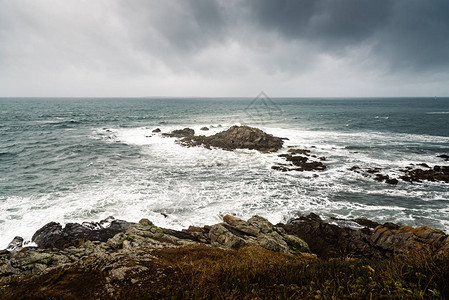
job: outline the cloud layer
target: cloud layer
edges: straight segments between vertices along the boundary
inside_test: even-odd
[[[189,1],[106,0],[61,2],[56,0],[0,0],[0,96],[254,96],[262,89],[272,96],[326,96],[330,97],[353,96],[442,96],[449,95],[449,2],[441,0],[432,1],[404,0],[387,1],[281,0],[275,1],[205,0]]]

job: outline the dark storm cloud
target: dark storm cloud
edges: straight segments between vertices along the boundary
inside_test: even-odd
[[[319,44],[322,52],[338,55],[344,55],[344,51],[365,44],[372,46],[371,55],[382,63],[398,68],[410,68],[417,70],[446,69],[449,65],[449,1],[440,0],[434,1],[410,0],[386,1],[354,1],[348,0],[336,1],[332,0],[310,1],[281,0],[277,1],[264,0],[251,2],[250,8],[256,21],[261,29],[278,32],[285,40],[297,39]]]
[[[171,0],[163,1],[134,0],[120,2],[121,7],[120,12],[129,29],[134,28],[130,33],[136,45],[152,52],[162,51],[156,54],[188,54],[206,47],[212,43],[221,41],[225,38],[227,26],[224,13],[223,8],[217,1],[200,0],[176,1]]]
[[[275,92],[297,95],[297,91],[314,95],[358,94],[365,93],[388,95],[401,93],[432,92],[449,93],[449,1],[399,0],[370,1],[364,0],[259,0],[255,1],[231,0],[104,0],[64,2],[57,0],[2,0],[0,4],[0,91],[15,95],[25,90],[29,94],[48,94],[56,88],[62,94],[77,95],[79,90],[100,96],[132,91],[132,95],[172,94],[175,90],[179,96],[199,92],[204,95],[252,95],[262,89],[271,89]]]

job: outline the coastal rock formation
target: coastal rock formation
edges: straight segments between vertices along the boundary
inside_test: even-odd
[[[86,297],[85,290],[91,296],[95,294],[95,298],[127,298],[128,289],[138,290],[161,283],[160,290],[166,286],[164,279],[173,276],[181,276],[179,280],[199,276],[209,269],[203,263],[211,262],[213,266],[219,258],[226,263],[234,256],[236,260],[237,272],[248,269],[248,261],[255,261],[264,266],[265,259],[276,258],[275,266],[267,260],[267,267],[262,276],[271,270],[282,270],[287,261],[293,262],[292,266],[296,270],[309,267],[309,263],[317,263],[322,270],[322,264],[312,252],[323,258],[386,258],[410,250],[445,258],[449,253],[449,237],[441,231],[428,227],[415,228],[387,223],[382,225],[366,219],[347,220],[332,218],[324,220],[313,213],[284,224],[273,225],[263,217],[255,216],[246,221],[230,215],[224,215],[223,222],[212,226],[196,227],[192,226],[182,231],[160,228],[147,219],[143,219],[138,223],[129,223],[125,232],[120,232],[105,241],[89,240],[70,245],[66,244],[61,249],[36,247],[32,248],[26,247],[18,251],[0,251],[0,296],[7,299],[17,299],[18,295],[52,295],[51,298]],[[54,236],[60,236],[63,229],[56,223],[49,223],[37,232],[38,236],[52,240]],[[201,273],[185,273],[185,267],[196,263]],[[98,230],[99,223],[88,223],[93,231]],[[340,261],[356,264],[356,259]],[[342,270],[347,269],[347,264],[343,263]],[[15,239],[18,246],[23,241]],[[244,264],[239,265],[241,259],[245,260]],[[252,257],[255,252],[259,257]]]
[[[164,133],[162,134],[163,136],[179,138],[190,137],[194,136],[195,132],[193,129],[189,128],[186,128],[182,129],[174,130],[170,133]]]
[[[326,169],[326,166],[322,162],[320,162],[327,159],[324,157],[319,157],[310,154],[310,150],[293,148],[288,150],[288,153],[277,155],[283,158],[290,164],[281,164],[273,166],[272,165],[272,169],[277,170],[282,172],[293,171],[322,171]],[[320,159],[321,161],[308,161],[311,157]]]
[[[421,163],[415,166],[419,167],[412,167],[416,165],[408,166],[398,171],[405,174],[398,178],[406,182],[417,182],[430,181],[435,182],[437,181],[442,182],[449,183],[449,166],[442,166],[436,165],[432,168],[427,163]],[[353,166],[348,170],[364,175],[362,176],[371,177],[377,181],[395,185],[399,182],[397,178],[392,178],[388,175],[382,174],[380,168],[369,168],[363,169],[357,166]]]
[[[399,183],[398,179],[394,178],[392,178],[388,175],[382,174],[380,168],[369,168],[363,169],[358,166],[353,166],[348,170],[361,174],[366,177],[371,177],[375,180],[379,182],[384,182],[388,184],[395,185]]]
[[[96,259],[108,259],[118,256],[122,257],[135,256],[137,252],[145,256],[150,257],[149,249],[158,249],[173,248],[191,245],[208,245],[225,249],[236,249],[246,246],[260,247],[273,251],[291,255],[302,255],[313,258],[307,244],[301,238],[286,233],[281,227],[275,226],[263,217],[255,216],[246,221],[228,215],[223,218],[224,222],[210,226],[198,227],[191,226],[186,230],[179,231],[170,229],[159,228],[147,219],[143,219],[138,223],[130,223],[109,218],[110,226],[99,228],[100,223],[88,223],[84,226],[80,224],[71,223],[62,228],[60,224],[53,222],[49,223],[37,231],[33,236],[33,240],[39,246],[35,248],[24,248],[20,251],[6,251],[0,253],[0,281],[12,275],[39,274],[49,268],[65,265],[90,259],[93,255]]]
[[[33,235],[32,240],[34,242],[41,248],[64,248],[71,245],[75,245],[81,241],[86,241],[90,240],[95,241],[106,241],[114,236],[118,233],[126,231],[130,225],[128,222],[120,220],[116,220],[112,217],[110,217],[98,223],[94,222],[84,222],[83,224],[69,223],[63,228],[59,223],[52,222],[47,224],[40,229]]]
[[[194,136],[193,133],[190,135],[183,135],[184,138],[179,141],[180,144],[186,146],[202,146],[209,149],[212,147],[220,148],[226,150],[244,149],[257,150],[263,152],[277,152],[283,145],[283,139],[266,133],[259,129],[248,126],[233,126],[225,131],[220,132],[210,136]]]
[[[432,168],[426,167],[430,169],[424,169],[419,168],[411,169],[400,170],[406,174],[400,177],[403,181],[411,182],[421,182],[424,180],[435,182],[433,181],[439,181],[449,183],[449,166],[442,166],[436,165]]]
[[[364,219],[347,220],[331,219],[325,221],[315,214],[311,214],[294,220],[284,225],[277,225],[284,228],[287,233],[301,237],[309,246],[311,251],[321,257],[355,257],[378,258],[390,257],[396,254],[410,250],[418,250],[425,249],[433,253],[448,253],[449,247],[449,240],[448,235],[441,231],[430,227],[425,226],[417,228],[413,228],[409,226],[401,226],[391,223],[380,224]]]

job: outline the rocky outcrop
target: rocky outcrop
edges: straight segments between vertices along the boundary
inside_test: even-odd
[[[287,233],[301,237],[309,246],[311,251],[319,256],[324,258],[337,257],[375,257],[379,258],[385,256],[386,252],[370,245],[369,241],[369,237],[371,233],[371,229],[361,226],[363,228],[356,230],[352,229],[347,226],[343,227],[331,222],[325,222],[317,214],[308,214],[310,215],[293,220],[287,224],[281,225]],[[358,222],[353,222],[355,226]]]
[[[246,221],[228,215],[223,218],[224,222],[210,227],[208,235],[212,244],[217,243],[229,248],[239,248],[245,246],[258,246],[270,250],[283,253],[292,254],[310,251],[307,244],[299,238],[295,236],[287,234],[281,227],[275,226],[265,219],[259,216],[255,216]]]
[[[39,229],[32,238],[38,244],[38,248],[24,248],[19,251],[6,251],[0,252],[0,281],[14,275],[39,274],[50,268],[78,263],[83,263],[87,260],[102,260],[109,264],[116,256],[125,259],[139,255],[151,257],[150,253],[152,249],[174,248],[190,245],[208,245],[225,249],[236,249],[246,246],[262,247],[268,250],[294,255],[302,255],[306,257],[315,257],[310,252],[307,243],[298,237],[286,233],[282,227],[275,226],[263,217],[255,216],[246,221],[228,215],[223,218],[223,222],[212,226],[196,227],[192,226],[185,230],[179,231],[157,227],[147,219],[143,219],[138,223],[132,223],[108,218],[110,226],[106,227],[100,223],[68,224],[63,228],[60,224],[52,222]]]
[[[305,156],[288,154],[282,154],[278,156],[286,159],[286,161],[291,163],[290,165],[284,166],[278,165],[280,166],[274,166],[271,168],[276,169],[282,171],[314,171],[312,170],[322,171],[326,169],[326,167],[322,162],[318,161],[309,161],[309,158]]]
[[[400,177],[403,181],[413,182],[421,182],[425,180],[434,182],[435,181],[439,181],[449,183],[449,166],[442,166],[436,165],[431,169],[428,165],[426,169],[420,168],[401,170],[406,174]]]
[[[36,232],[35,240],[39,247],[25,247],[20,249],[22,240],[16,237],[14,245],[20,251],[0,251],[0,289],[2,282],[8,281],[12,276],[37,275],[57,267],[69,267],[75,264],[80,267],[98,270],[109,277],[117,279],[127,278],[128,274],[136,274],[142,271],[149,272],[146,262],[151,261],[153,265],[158,263],[152,252],[158,249],[176,249],[186,246],[202,245],[224,249],[238,249],[244,247],[259,247],[272,251],[308,259],[316,259],[316,255],[322,258],[386,258],[410,250],[416,251],[422,250],[438,255],[449,255],[449,237],[444,232],[428,227],[415,228],[388,223],[382,225],[366,219],[347,220],[332,218],[325,220],[314,214],[310,214],[283,224],[274,225],[261,216],[254,216],[246,221],[230,215],[223,216],[223,222],[211,226],[197,227],[192,226],[180,231],[158,227],[146,218],[137,223],[129,223],[108,218],[110,226],[119,232],[107,239],[105,235],[97,234],[88,235],[78,235],[76,244],[73,238],[64,237],[70,228],[76,228],[72,233],[76,235],[86,230],[79,230],[79,226],[86,228],[92,232],[105,230],[105,224],[91,223],[87,226],[80,225],[61,228],[59,224],[51,222]]]
[[[387,175],[381,173],[382,169],[380,168],[367,168],[363,169],[357,166],[353,166],[348,170],[361,174],[366,177],[371,177],[377,181],[395,185],[398,184],[399,180],[400,179],[406,182],[417,182],[430,181],[435,182],[437,181],[442,182],[449,183],[449,166],[442,166],[436,165],[432,167],[425,163],[421,163],[417,165],[411,165],[397,171],[404,173],[405,174],[397,178],[393,178]]]
[[[277,156],[284,158],[289,164],[279,164],[271,167],[276,170],[283,172],[294,171],[322,171],[326,169],[326,166],[321,162],[327,159],[324,157],[317,157],[316,155],[312,155],[310,150],[294,148],[288,150],[288,152]],[[322,161],[311,160],[312,158],[318,159]]]
[[[188,135],[179,136],[179,134],[173,135],[174,131],[169,135],[175,137],[185,137],[178,142],[182,145],[190,147],[193,146],[202,146],[209,149],[214,147],[226,150],[244,149],[257,150],[263,152],[277,152],[283,145],[283,139],[266,133],[259,129],[248,126],[233,126],[229,129],[210,136],[198,135],[200,136]]]
[[[409,226],[401,226],[391,223],[380,224],[364,219],[347,220],[331,219],[325,221],[315,214],[312,214],[293,220],[287,224],[278,226],[283,227],[287,233],[301,237],[309,246],[311,251],[321,257],[327,258],[332,257],[353,257],[380,258],[389,257],[410,250],[420,250],[424,249],[432,253],[441,254],[448,254],[449,246],[449,240],[448,235],[439,230],[425,226],[417,228],[413,228]]]
[[[367,168],[363,169],[358,166],[354,166],[349,169],[349,170],[360,174],[366,177],[370,177],[379,182],[384,182],[388,184],[395,185],[399,184],[399,180],[395,178],[390,177],[389,175],[383,174],[381,173],[381,169],[376,167],[374,168]]]
[[[130,225],[128,222],[120,220],[116,220],[112,217],[110,217],[98,223],[94,222],[84,222],[83,224],[69,223],[63,228],[59,223],[52,222],[47,224],[40,229],[33,235],[32,240],[34,242],[41,248],[64,248],[71,245],[75,245],[78,243],[91,240],[92,241],[106,241],[114,236],[118,233],[126,231]]]
[[[168,133],[164,133],[162,134],[163,136],[179,138],[190,137],[194,136],[195,132],[193,129],[189,128],[183,128],[185,129],[173,130],[172,132]]]

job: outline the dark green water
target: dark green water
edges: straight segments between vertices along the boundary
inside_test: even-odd
[[[345,99],[266,99],[252,103],[252,99],[45,99],[2,99],[0,104],[0,248],[18,234],[28,239],[34,231],[49,221],[67,222],[72,221],[97,220],[111,215],[133,221],[147,216],[160,226],[179,228],[194,224],[215,223],[224,214],[233,213],[245,218],[255,214],[263,215],[273,222],[283,221],[311,211],[325,216],[366,217],[379,221],[390,221],[413,225],[430,225],[447,231],[449,227],[449,192],[447,184],[434,183],[386,185],[347,170],[352,166],[381,167],[394,176],[397,169],[413,163],[446,164],[437,154],[449,153],[449,98]],[[208,135],[225,129],[234,124],[245,124],[255,126],[275,135],[290,138],[285,144],[310,148],[317,156],[326,156],[328,169],[313,177],[314,172],[280,173],[270,169],[273,164],[280,161],[276,154],[264,154],[247,150],[233,152],[181,147],[173,139],[151,134],[157,126],[164,132],[187,126],[199,131],[202,126],[212,127]]]

